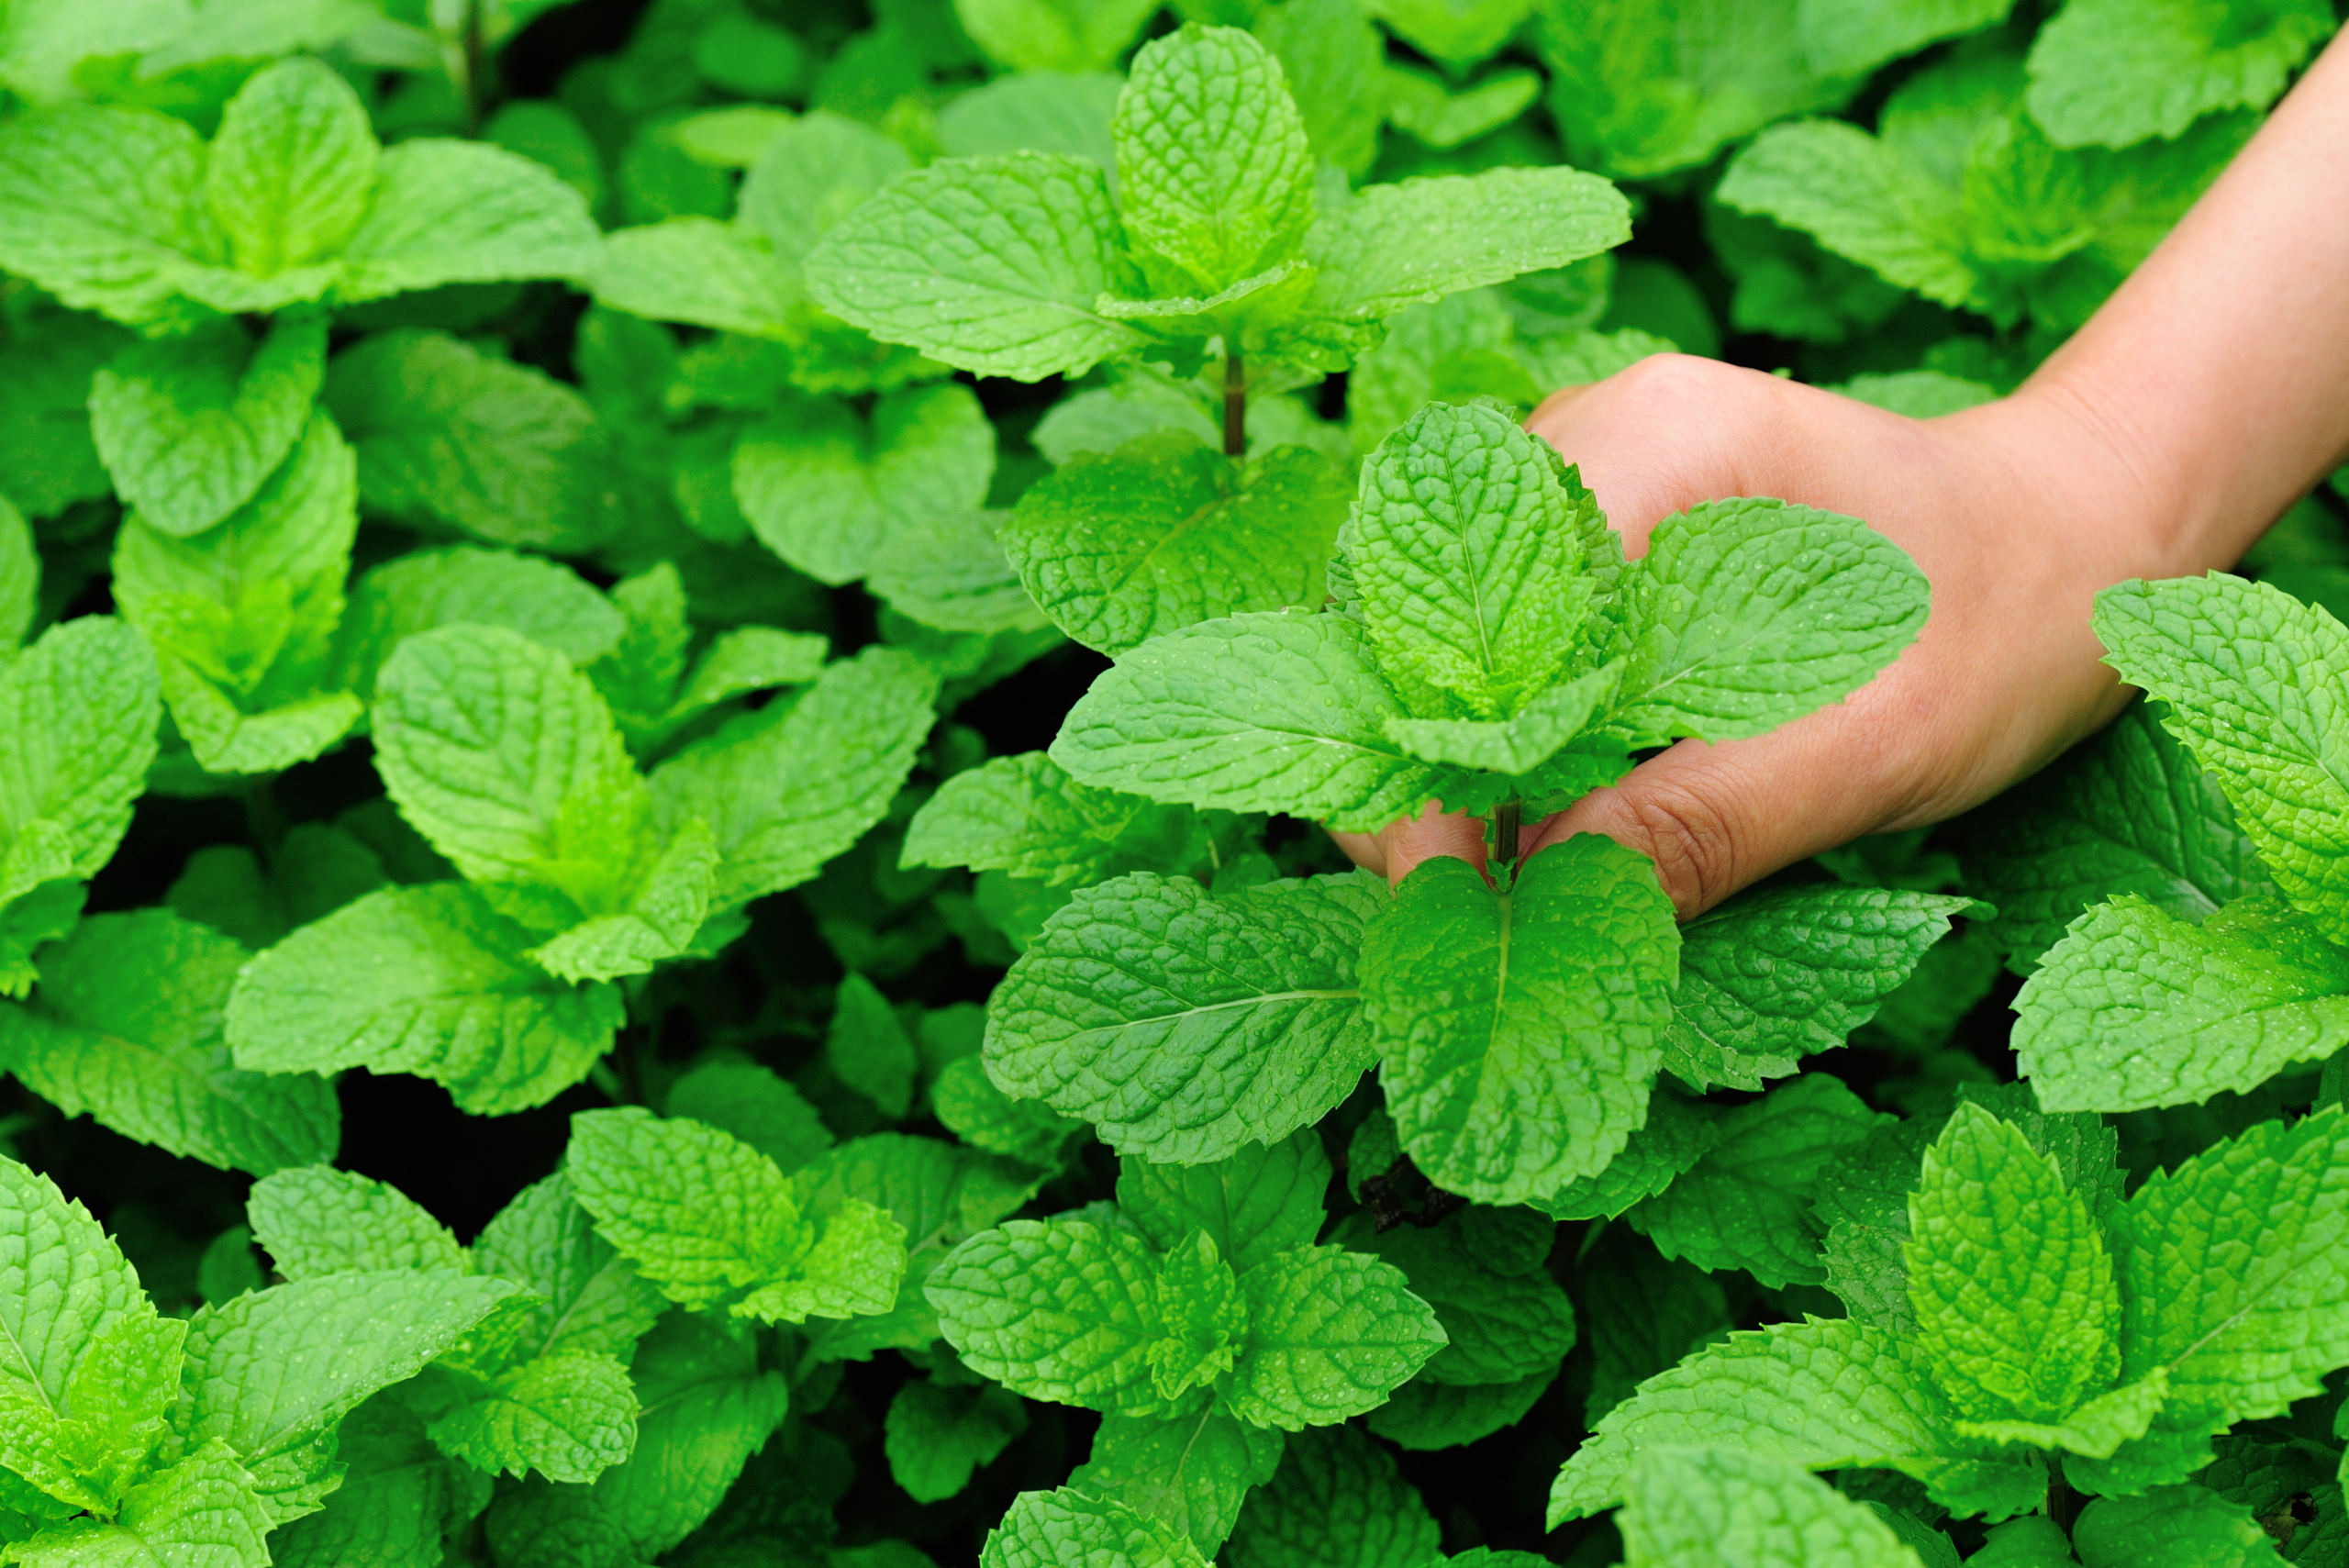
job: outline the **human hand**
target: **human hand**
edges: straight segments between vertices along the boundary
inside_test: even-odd
[[[1553,395],[1528,423],[1580,471],[1633,556],[1659,520],[1700,501],[1733,495],[1769,495],[1863,518],[1906,549],[1932,584],[1932,612],[1923,633],[1893,666],[1848,699],[1761,738],[1713,746],[1685,740],[1559,815],[1527,828],[1528,853],[1579,832],[1601,832],[1649,856],[1683,917],[1691,917],[1773,870],[1856,837],[1937,821],[1971,806],[2046,762],[2110,718],[2124,698],[2088,626],[2092,595],[2111,582],[2195,571],[2143,466],[2116,446],[2097,407],[2057,378],[2038,383],[2011,398],[1936,420],[1912,420],[1815,388],[1709,360],[1670,354],[1647,360],[1601,383]],[[1375,834],[1335,835],[1357,862],[1397,879],[1432,854],[1485,860],[1482,821],[1432,810]]]

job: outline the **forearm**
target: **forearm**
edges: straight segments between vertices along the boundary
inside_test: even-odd
[[[2294,499],[2349,453],[2349,41],[2335,40],[2195,207],[2081,331],[2058,350],[2005,407],[2011,421],[2053,423],[2103,452],[2146,552],[2143,575],[2179,575],[2228,565]]]

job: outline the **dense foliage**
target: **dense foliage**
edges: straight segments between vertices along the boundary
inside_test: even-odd
[[[1519,428],[1540,395],[1675,349],[1783,371],[1907,414],[1947,413],[2009,391],[2151,251],[2335,26],[2322,0],[8,0],[0,46],[0,1563],[181,1568],[1508,1568],[2349,1564],[2349,1081],[2330,1059],[2349,1039],[2349,539],[2334,496],[2302,501],[2235,574],[2108,590],[2096,629],[2142,701],[2103,735],[1967,819],[1823,855],[1680,926],[1644,860],[1589,836],[1521,857],[1520,829],[1678,740],[1756,737],[1865,685],[1924,624],[1921,574],[1864,520],[1738,497],[1666,519],[1633,562],[1572,463]],[[1434,801],[1488,819],[1492,875],[1439,858],[1392,887],[1348,866],[1316,824],[1368,830]]]

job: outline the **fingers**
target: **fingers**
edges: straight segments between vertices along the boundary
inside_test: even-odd
[[[1375,835],[1330,829],[1330,837],[1357,865],[1387,877],[1391,884],[1398,883],[1426,859],[1445,855],[1462,859],[1481,871],[1486,861],[1484,821],[1463,813],[1444,813],[1438,805],[1429,805],[1418,817],[1397,821]]]

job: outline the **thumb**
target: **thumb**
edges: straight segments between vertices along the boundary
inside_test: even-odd
[[[1374,834],[1330,830],[1330,836],[1358,865],[1386,876],[1392,884],[1399,882],[1424,860],[1443,855],[1462,859],[1482,871],[1486,862],[1484,821],[1461,812],[1444,812],[1432,803],[1413,817],[1400,819]]]

